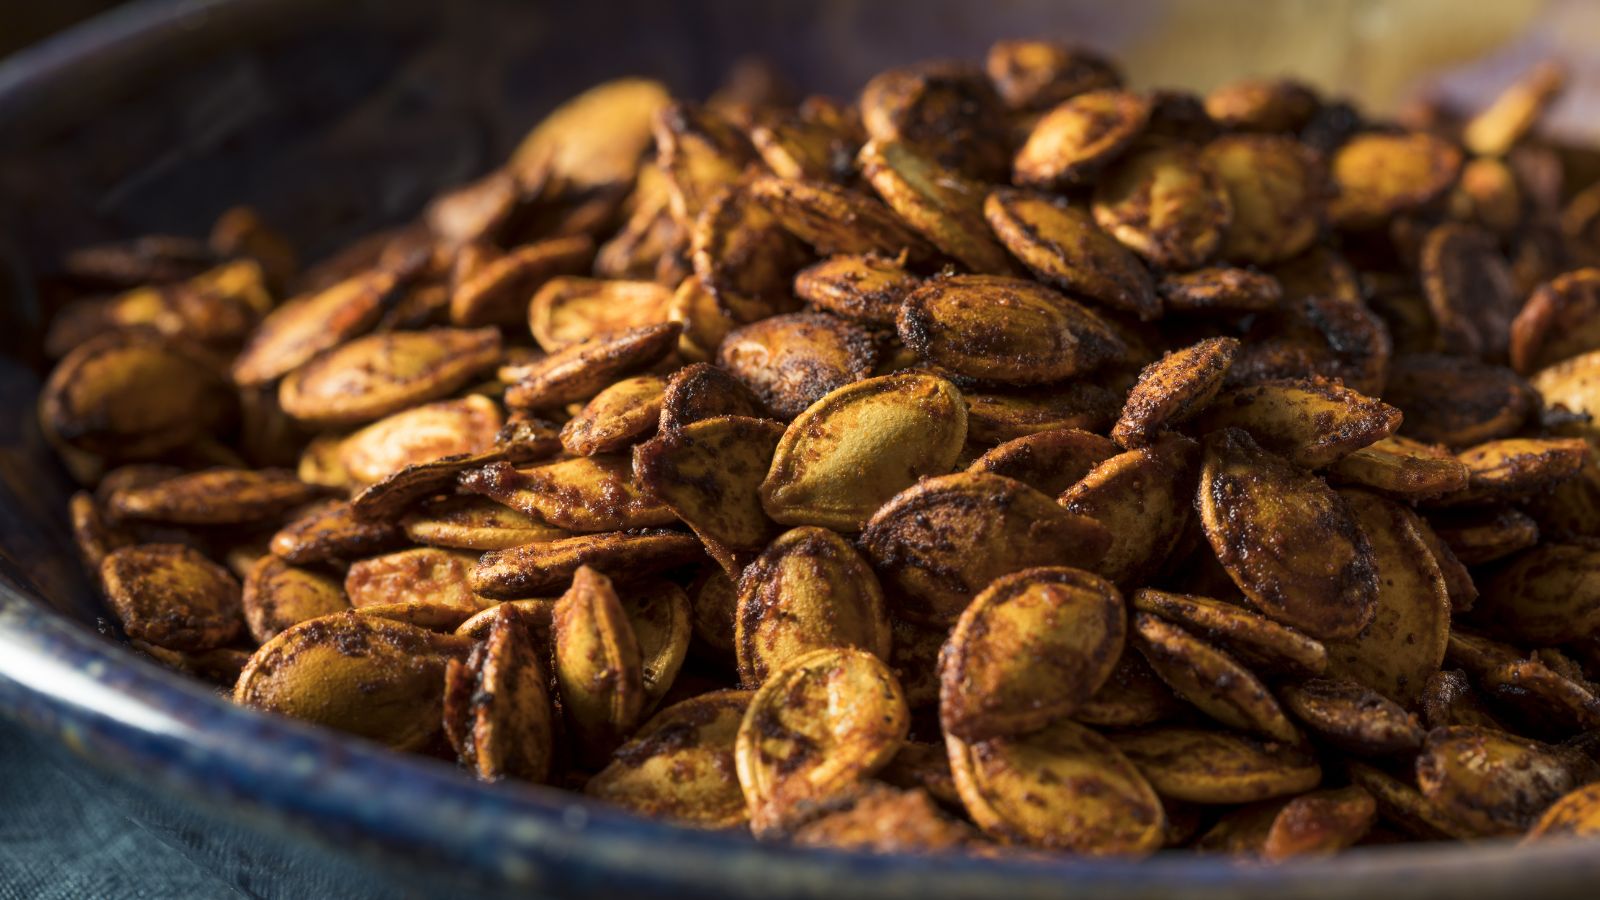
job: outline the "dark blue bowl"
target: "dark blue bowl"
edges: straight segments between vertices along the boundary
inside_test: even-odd
[[[311,257],[360,232],[409,216],[434,189],[487,168],[554,101],[602,78],[630,73],[656,74],[687,93],[704,93],[735,57],[760,52],[810,84],[845,94],[876,69],[933,54],[976,56],[992,38],[1039,32],[1116,36],[1117,17],[1097,8],[1038,3],[852,2],[521,4],[306,3],[289,0],[136,3],[0,65],[0,263],[6,300],[0,318],[0,713],[38,732],[44,742],[88,763],[81,777],[154,833],[251,895],[380,897],[432,895],[786,897],[1268,897],[1281,898],[1591,896],[1600,878],[1600,846],[1589,843],[1447,845],[1365,849],[1334,859],[1264,867],[1178,854],[1141,861],[910,858],[793,850],[636,819],[551,789],[477,783],[442,763],[394,754],[363,741],[237,708],[205,687],[156,667],[102,634],[99,600],[82,577],[63,515],[69,485],[32,426],[42,308],[27,261],[50,260],[64,246],[152,231],[198,234],[225,205],[249,201],[296,236]]]

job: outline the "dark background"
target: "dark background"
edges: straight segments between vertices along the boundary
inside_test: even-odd
[[[0,58],[15,50],[29,45],[54,32],[119,4],[118,0],[44,0],[37,2],[30,0],[8,0],[0,11]]]

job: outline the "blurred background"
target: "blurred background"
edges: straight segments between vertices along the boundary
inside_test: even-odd
[[[4,28],[0,28],[0,55],[25,47],[65,27],[118,4],[115,0],[57,0],[44,4],[9,3],[5,14]]]
[[[980,59],[993,40],[1030,36],[1090,45],[1118,57],[1133,84],[1205,90],[1245,75],[1291,75],[1381,116],[1430,105],[1473,112],[1541,61],[1558,60],[1567,72],[1567,88],[1544,119],[1545,132],[1568,145],[1600,145],[1600,0],[919,0],[587,0],[581,3],[502,0],[59,0],[46,3],[0,0],[0,348],[14,353],[51,304],[33,290],[40,268],[69,248],[145,234],[198,235],[227,206],[246,203],[295,241],[302,258],[316,259],[362,234],[410,218],[433,193],[496,166],[547,110],[584,87],[622,75],[656,76],[683,96],[704,98],[719,86],[737,60],[760,57],[799,90],[849,98],[877,71],[931,57]],[[1569,191],[1600,177],[1600,153],[1568,154],[1564,169]]]
[[[1449,99],[1466,100],[1485,93],[1537,59],[1554,56],[1574,65],[1574,88],[1556,118],[1557,128],[1591,132],[1600,128],[1600,117],[1580,113],[1600,101],[1600,4],[1589,0],[1241,0],[1119,0],[1115,2],[1061,0],[1051,12],[1051,30],[1118,53],[1138,82],[1204,89],[1245,72],[1296,74],[1333,93],[1344,94],[1380,108],[1393,109],[1418,91],[1436,89]],[[52,0],[46,4],[11,0],[0,6],[0,57],[26,47],[59,30],[108,9],[129,4],[121,0]],[[1016,0],[989,0],[967,4],[974,21],[950,32],[1033,34],[1039,4]],[[905,22],[903,28],[914,33],[940,29],[939,22]],[[822,6],[870,9],[873,0]],[[453,6],[485,5],[467,0],[454,0]],[[351,5],[351,0],[328,0],[324,5]],[[929,4],[947,14],[949,4]]]

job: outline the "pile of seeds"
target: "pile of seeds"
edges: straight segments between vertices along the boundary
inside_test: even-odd
[[[72,253],[60,275],[84,290],[55,320],[46,348],[60,358],[39,401],[42,429],[85,489],[71,501],[72,525],[127,640],[159,661],[230,688],[235,701],[458,763],[478,777],[559,785],[643,814],[770,839],[882,850],[1139,854],[1179,846],[1278,859],[1367,843],[1600,832],[1600,425],[1600,248],[1600,185],[1568,195],[1562,154],[1529,132],[1562,83],[1542,67],[1468,121],[1434,111],[1407,124],[1374,121],[1293,81],[1243,80],[1202,96],[1129,90],[1107,59],[1055,43],[999,43],[983,67],[939,62],[883,72],[852,102],[788,98],[777,79],[748,67],[706,103],[676,101],[651,80],[616,80],[575,97],[532,131],[504,167],[436,199],[412,225],[373,236],[302,272],[289,245],[246,208],[228,212],[205,241],[159,236]]]

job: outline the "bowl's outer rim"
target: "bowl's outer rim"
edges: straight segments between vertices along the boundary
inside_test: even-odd
[[[922,898],[987,895],[1056,896],[1068,890],[1082,897],[1215,896],[1333,897],[1380,890],[1385,897],[1477,896],[1592,887],[1600,876],[1600,854],[1594,841],[1552,841],[1522,846],[1510,841],[1362,848],[1337,857],[1263,866],[1210,857],[1170,853],[1143,860],[928,857],[793,849],[641,819],[557,789],[481,784],[441,763],[395,754],[369,742],[246,709],[101,637],[56,611],[0,554],[0,711],[56,740],[92,765],[180,792],[199,803],[250,813],[256,822],[304,836],[333,837],[385,851],[432,856],[462,865],[490,879],[556,890],[569,886],[544,880],[553,874],[592,879],[588,892],[602,894],[627,882],[645,888],[763,896],[915,896]],[[251,35],[242,25],[299,0],[139,0],[69,29],[0,63],[0,112],[25,113],[72,78],[108,81],[135,68],[143,54]]]
[[[216,43],[219,39],[245,37],[249,31],[261,36],[280,30],[289,10],[311,22],[318,13],[353,8],[363,0],[130,0],[0,59],[0,121],[8,124],[0,133],[0,145],[26,141],[31,133],[62,122],[64,110],[58,107],[59,100],[91,101],[124,88],[122,77],[137,70],[151,58],[165,58]],[[72,84],[73,95],[60,89]]]

